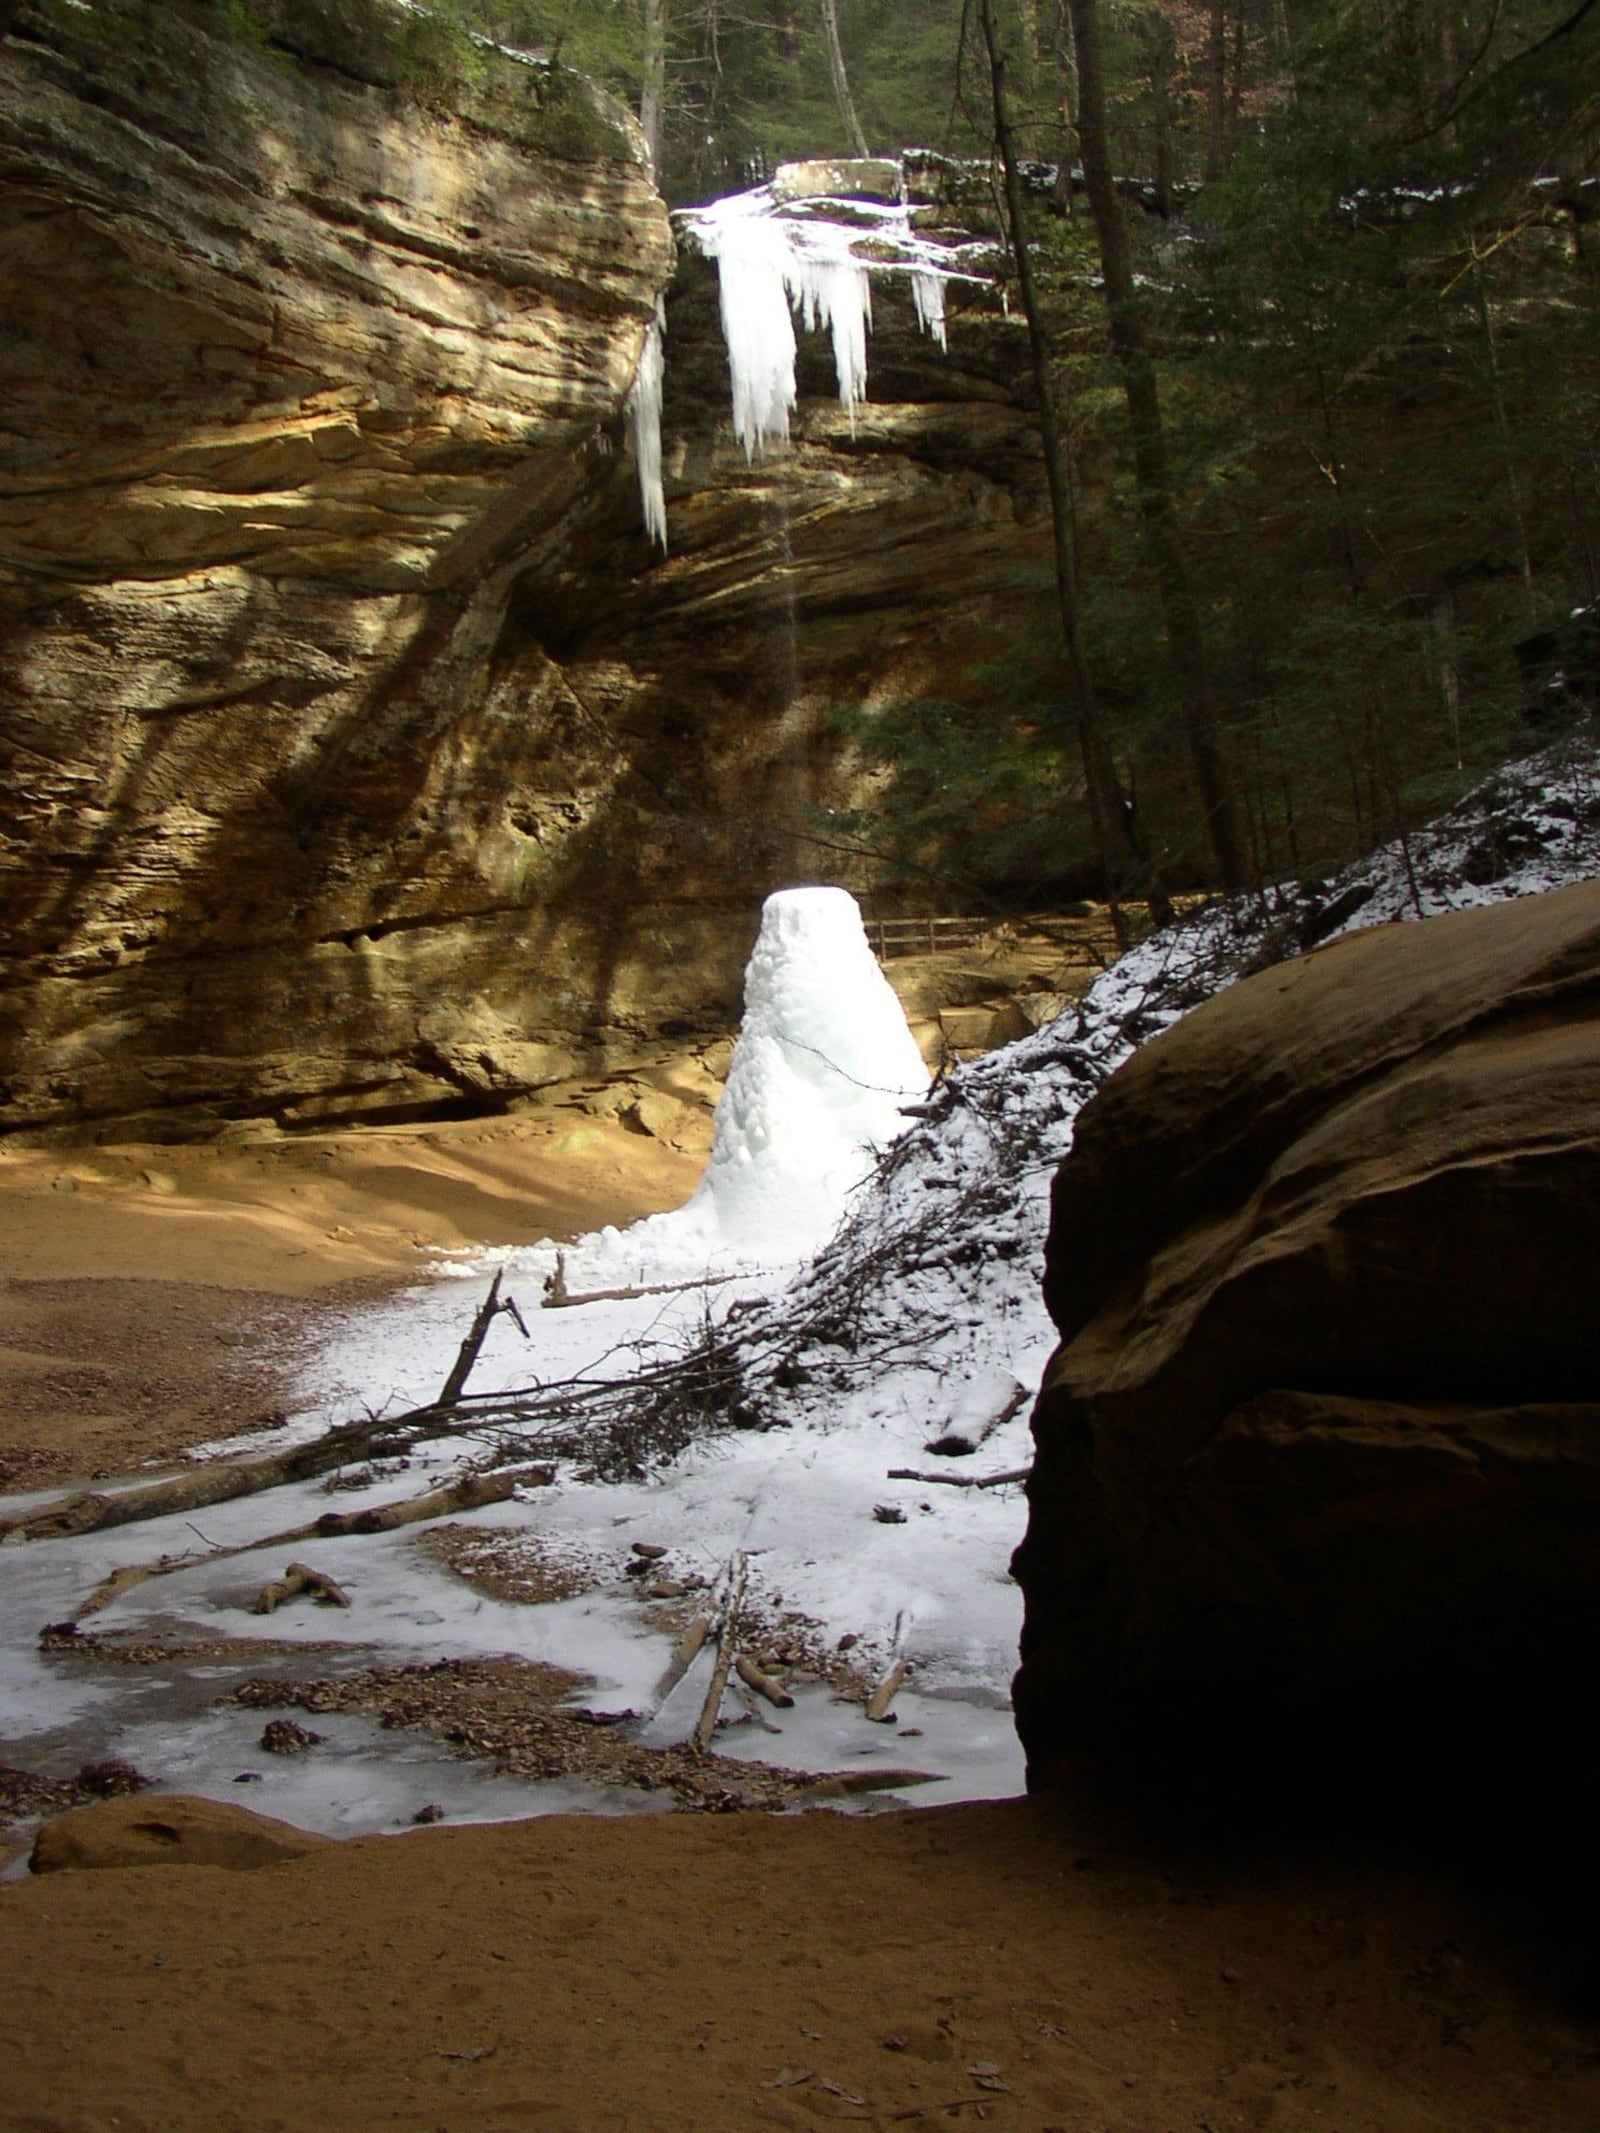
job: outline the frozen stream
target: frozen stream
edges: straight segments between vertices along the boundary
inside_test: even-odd
[[[60,1775],[110,1755],[130,1761],[162,1787],[232,1800],[330,1834],[397,1828],[431,1802],[455,1820],[658,1808],[659,1796],[584,1780],[538,1783],[506,1778],[436,1742],[346,1714],[309,1719],[326,1741],[289,1759],[260,1749],[263,1712],[216,1701],[238,1679],[309,1671],[272,1647],[353,1646],[317,1656],[315,1674],[478,1654],[554,1662],[593,1681],[578,1700],[596,1711],[644,1713],[630,1731],[651,1746],[687,1738],[706,1692],[709,1650],[658,1710],[654,1696],[674,1643],[625,1569],[635,1539],[668,1549],[664,1569],[708,1578],[743,1548],[758,1609],[801,1613],[825,1642],[858,1637],[870,1671],[886,1663],[897,1619],[906,1621],[915,1682],[895,1699],[899,1724],[875,1725],[820,1683],[798,1686],[795,1707],[723,1731],[719,1751],[821,1773],[873,1765],[938,1772],[940,1781],[903,1796],[924,1802],[1005,1795],[1021,1788],[1021,1762],[1006,1703],[1021,1607],[1004,1565],[1021,1527],[1020,1490],[961,1490],[888,1482],[888,1467],[928,1463],[921,1447],[949,1410],[949,1388],[914,1370],[863,1395],[847,1425],[737,1435],[691,1452],[653,1480],[623,1486],[562,1481],[455,1519],[457,1525],[523,1533],[563,1560],[593,1564],[600,1589],[536,1606],[487,1597],[420,1547],[418,1528],[253,1550],[137,1585],[83,1624],[95,1633],[262,1643],[265,1653],[140,1666],[39,1649],[40,1627],[72,1617],[112,1570],[211,1545],[232,1548],[339,1511],[420,1493],[480,1448],[461,1439],[424,1447],[404,1471],[332,1497],[318,1480],[175,1517],[66,1540],[7,1545],[0,1558],[0,1700],[5,1760]],[[438,1388],[488,1276],[482,1264],[342,1321],[308,1373],[293,1435],[311,1435],[374,1404],[404,1410]],[[615,1369],[635,1343],[662,1344],[703,1308],[701,1293],[536,1310],[553,1249],[502,1255],[507,1288],[522,1301],[533,1341],[497,1318],[472,1381],[473,1390]],[[248,1611],[254,1595],[299,1554],[349,1591],[348,1612],[299,1601],[263,1618]],[[1017,1466],[1026,1456],[1026,1423],[1019,1414],[983,1448],[985,1471]],[[756,1274],[715,1291],[728,1302],[770,1284]],[[879,1520],[876,1505],[903,1510],[903,1524]]]

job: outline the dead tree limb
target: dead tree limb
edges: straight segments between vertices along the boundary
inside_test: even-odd
[[[740,1612],[746,1580],[746,1558],[740,1550],[735,1555],[727,1592],[717,1630],[718,1650],[710,1684],[693,1737],[693,1747],[702,1752],[706,1751],[712,1737],[736,1654]]]
[[[865,1708],[865,1716],[874,1723],[889,1723],[892,1719],[894,1698],[905,1681],[909,1664],[905,1649],[911,1625],[908,1618],[903,1611],[896,1619],[890,1666],[868,1699]]]
[[[1017,1414],[1028,1399],[1028,1389],[1018,1382],[1003,1405],[989,1416],[965,1427],[955,1424],[949,1425],[937,1438],[926,1443],[923,1449],[932,1454],[949,1457],[967,1456],[979,1449],[994,1434]]]
[[[777,1681],[767,1674],[752,1660],[740,1653],[735,1660],[735,1668],[739,1679],[749,1688],[777,1708],[793,1708],[795,1697]]]
[[[374,1448],[399,1435],[409,1443],[458,1431],[465,1425],[459,1413],[432,1406],[394,1417],[375,1417],[339,1427],[305,1444],[261,1460],[219,1461],[161,1481],[113,1494],[81,1492],[0,1521],[0,1540],[62,1538],[191,1511],[295,1482],[316,1478],[374,1454]]]
[[[251,1608],[255,1614],[269,1614],[286,1601],[306,1591],[322,1604],[348,1608],[352,1605],[348,1594],[332,1577],[303,1563],[293,1562],[287,1566],[283,1579],[268,1584],[260,1590]]]
[[[1020,1468],[981,1477],[926,1472],[907,1468],[888,1469],[887,1478],[968,1489],[984,1490],[1005,1485],[1025,1482],[1029,1477],[1031,1468]]]
[[[514,1298],[500,1299],[501,1272],[497,1270],[484,1303],[478,1309],[435,1404],[443,1410],[452,1407],[460,1400],[471,1372],[477,1361],[484,1341],[495,1318],[502,1314],[511,1316],[526,1340],[527,1329]]]
[[[539,1466],[490,1474],[474,1473],[425,1494],[363,1511],[327,1514],[309,1523],[224,1547],[163,1557],[149,1563],[123,1566],[101,1581],[77,1612],[76,1621],[102,1610],[127,1591],[148,1580],[212,1564],[235,1556],[292,1545],[307,1539],[368,1534],[387,1531],[508,1500],[518,1487],[545,1485],[553,1478],[554,1468]]]

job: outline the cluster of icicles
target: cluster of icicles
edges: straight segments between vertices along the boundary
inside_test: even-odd
[[[718,269],[721,320],[729,358],[734,431],[748,458],[788,439],[790,415],[796,405],[796,321],[807,330],[827,330],[831,334],[840,402],[852,416],[867,394],[867,336],[872,324],[871,273],[907,273],[920,326],[944,348],[946,283],[956,276],[936,246],[912,232],[909,207],[858,200],[781,200],[769,185],[684,212],[679,225]],[[664,371],[664,311],[658,304],[628,403],[646,529],[664,551],[668,544],[662,478],[661,418]],[[854,246],[867,237],[873,241],[871,261],[859,257]],[[851,218],[848,224],[828,218],[830,207]]]

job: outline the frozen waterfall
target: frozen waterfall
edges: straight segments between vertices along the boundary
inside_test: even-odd
[[[898,999],[871,952],[855,898],[838,887],[814,886],[769,894],[746,970],[744,1019],[714,1120],[711,1158],[697,1190],[683,1208],[649,1218],[624,1232],[608,1228],[571,1248],[583,1281],[597,1287],[697,1274],[713,1263],[791,1265],[830,1237],[882,1151],[907,1128],[903,1105],[925,1097],[929,1076]]]
[[[757,456],[769,442],[788,440],[790,415],[796,404],[796,326],[831,333],[839,399],[851,416],[867,394],[867,335],[872,325],[871,275],[908,277],[917,317],[924,331],[945,347],[945,292],[950,278],[976,278],[951,267],[949,250],[913,232],[909,207],[859,199],[791,198],[768,185],[684,212],[680,223],[704,255],[717,261],[722,324],[729,357],[734,430],[748,458]],[[870,242],[870,257],[856,249]]]
[[[873,319],[872,278],[901,278],[907,286],[919,325],[942,348],[946,347],[946,292],[951,280],[986,281],[988,271],[973,272],[973,254],[986,248],[935,241],[912,229],[912,209],[902,202],[803,193],[781,182],[806,166],[785,166],[774,183],[677,213],[676,226],[717,266],[721,322],[729,360],[734,431],[748,459],[788,439],[796,397],[797,329],[830,333],[839,400],[853,420],[867,393],[867,342]],[[659,302],[627,403],[645,528],[663,551],[668,547],[661,441],[665,314]]]
[[[759,934],[745,972],[745,1016],[715,1119],[712,1153],[705,1177],[684,1215],[707,1223],[722,1241],[771,1253],[817,1246],[833,1232],[853,1192],[870,1173],[875,1155],[906,1129],[902,1105],[925,1095],[929,1076],[899,1003],[868,945],[856,900],[841,888],[823,886],[775,892],[765,900]]]

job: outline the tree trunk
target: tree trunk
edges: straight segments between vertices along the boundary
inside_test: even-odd
[[[666,0],[644,0],[644,35],[640,119],[646,138],[653,171],[659,182],[662,156],[663,119],[665,98]]]
[[[1206,53],[1206,150],[1204,172],[1207,182],[1215,181],[1223,175],[1227,166],[1227,23],[1226,0],[1211,0]]]
[[[1086,190],[1098,237],[1112,349],[1120,366],[1129,418],[1145,543],[1158,586],[1178,694],[1213,851],[1224,889],[1235,894],[1248,884],[1248,862],[1237,802],[1220,739],[1201,626],[1180,541],[1156,375],[1110,159],[1104,76],[1096,0],[1067,0],[1077,57],[1079,92],[1078,122]]]
[[[1091,828],[1114,911],[1121,882],[1131,878],[1142,881],[1157,921],[1163,923],[1170,907],[1146,849],[1132,807],[1123,793],[1111,746],[1099,716],[1078,613],[1071,531],[1071,502],[1067,486],[1053,371],[1025,232],[1022,190],[1002,51],[994,14],[994,0],[980,0],[979,17],[989,60],[996,141],[1004,173],[1008,228],[1027,328],[1039,406],[1046,478],[1051,508],[1058,603],[1071,680],[1074,715],[1083,756]]]
[[[1065,0],[1056,0],[1052,51],[1062,132],[1062,147],[1058,173],[1057,191],[1064,214],[1070,218],[1075,211],[1075,194],[1072,173],[1076,128],[1075,110],[1077,94],[1076,73]]]
[[[840,117],[855,154],[863,159],[871,154],[853,102],[840,36],[836,0],[820,0],[831,81]]]

